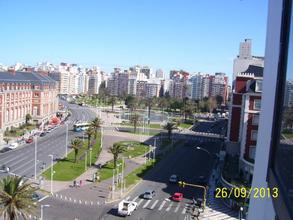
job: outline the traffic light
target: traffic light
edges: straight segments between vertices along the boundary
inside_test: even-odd
[[[185,186],[185,182],[181,181],[178,182],[179,186],[184,188]]]

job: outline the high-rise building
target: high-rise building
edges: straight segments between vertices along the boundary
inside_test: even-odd
[[[102,72],[98,70],[96,71],[92,70],[94,71],[89,71],[88,73],[89,77],[88,82],[88,94],[92,95],[95,94],[99,94],[99,89],[101,84],[103,80],[103,72]]]
[[[201,100],[203,97],[203,75],[201,73],[197,73],[197,74],[192,76],[190,80],[191,80],[192,85],[191,98],[197,100]]]
[[[127,71],[121,71],[121,69],[115,68],[113,73],[111,75],[107,82],[107,88],[111,96],[123,96],[127,94],[128,94],[129,72]]]
[[[225,104],[228,98],[228,77],[223,73],[215,73],[215,75],[203,74],[199,73],[197,74],[192,76],[190,80],[191,82],[191,98],[193,99],[200,100],[204,98],[205,97],[214,97],[218,96],[218,95],[223,97],[223,101]]]
[[[161,79],[165,78],[164,77],[164,73],[163,70],[160,69],[156,70],[156,72],[155,77]]]
[[[146,86],[146,96],[147,98],[158,97],[159,95],[159,88],[160,90],[159,84],[153,83],[147,83]]]
[[[291,80],[287,80],[289,81],[286,81],[285,93],[284,104],[286,107],[293,107],[293,81]]]
[[[245,39],[244,42],[241,42],[239,48],[239,55],[234,59],[233,70],[233,83],[238,73],[244,72],[248,67],[250,65],[258,66],[263,67],[264,65],[264,58],[262,57],[254,56],[251,54],[252,44],[252,40],[250,39]]]

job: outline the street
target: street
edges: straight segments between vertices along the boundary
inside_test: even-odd
[[[52,154],[56,158],[61,158],[65,155],[66,135],[66,125],[61,125],[60,127],[43,137],[38,137],[37,142],[37,175],[43,172],[42,171],[50,166],[50,157],[47,155]],[[27,145],[22,146],[15,150],[0,154],[0,166],[4,165],[10,168],[10,173],[25,177],[30,178],[34,177],[35,157],[35,142]],[[75,121],[81,120],[82,121],[90,121],[95,117],[95,113],[91,109],[87,108],[80,108],[75,105],[69,105],[72,114],[68,121],[69,123],[68,130],[69,128],[68,137],[68,146],[72,138],[77,135],[72,131],[72,127]],[[5,173],[0,173],[0,177],[6,175]]]

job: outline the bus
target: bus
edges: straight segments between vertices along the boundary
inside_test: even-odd
[[[79,122],[81,123],[77,123],[73,125],[73,130],[77,132],[83,131],[88,129],[90,127],[91,123],[87,122]]]

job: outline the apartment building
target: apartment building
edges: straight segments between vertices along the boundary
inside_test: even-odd
[[[252,40],[250,39],[244,39],[244,41],[242,42],[240,42],[239,49],[239,55],[234,59],[233,64],[233,84],[234,86],[234,82],[238,74],[239,73],[243,72],[247,69],[249,65],[264,67],[264,58],[259,56],[253,56],[251,51],[252,49]]]
[[[228,99],[228,77],[224,74],[226,73],[216,73],[213,75],[198,73],[194,75],[193,75],[190,80],[191,84],[191,98],[193,99],[200,100],[204,98],[205,97],[214,97],[218,96],[218,95],[223,97],[223,102],[226,103]]]
[[[263,67],[250,65],[246,71],[237,75],[235,82],[235,89],[233,93],[230,108],[228,127],[228,141],[226,144],[228,153],[239,155],[239,169],[243,171],[244,178],[251,182],[252,180],[256,148],[258,131],[259,117],[261,106],[262,83],[263,73]]]
[[[7,129],[21,125],[25,123],[25,118],[26,114],[30,114],[37,123],[42,123],[47,121],[55,114],[58,109],[58,89],[55,80],[43,74],[32,72],[16,72],[0,72],[0,125],[1,135]]]

